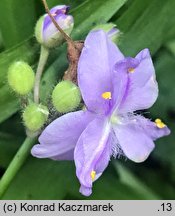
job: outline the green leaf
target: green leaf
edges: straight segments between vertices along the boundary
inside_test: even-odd
[[[129,186],[120,182],[119,180],[112,178],[108,178],[104,176],[101,177],[103,178],[101,181],[99,180],[94,187],[93,195],[90,197],[89,198],[89,199],[96,200],[104,200],[108,199],[113,200],[139,200],[146,199],[144,195],[140,195],[140,193]]]
[[[168,41],[166,45],[167,49],[175,56],[175,40],[170,40],[172,41]]]
[[[19,115],[14,115],[14,116],[10,118],[4,122],[0,124],[0,167],[6,168],[7,167],[17,151],[25,137],[25,134],[23,125],[21,123],[21,119]]]
[[[40,160],[31,158],[25,164],[14,180],[6,193],[3,198],[4,199],[41,199],[71,199],[69,198],[76,199],[132,199],[144,199],[147,197],[135,190],[129,186],[120,182],[117,178],[117,176],[111,173],[109,168],[104,174],[98,181],[94,183],[93,189],[93,193],[90,197],[86,197],[82,196],[79,192],[79,186],[78,180],[75,175],[75,168],[73,162],[61,162],[48,160],[44,159]],[[31,179],[35,179],[35,181],[31,181]],[[23,182],[23,184],[20,183]]]
[[[139,17],[143,15],[143,13],[148,6],[149,8],[149,6],[152,1],[152,0],[143,1],[137,0],[133,0],[128,2],[129,4],[127,8],[128,9],[125,9],[121,15],[122,16],[117,17],[116,19],[115,15],[112,19],[113,22],[117,22],[117,24],[121,31],[125,33],[128,32],[137,21]]]
[[[142,183],[143,184],[159,196],[161,199],[168,200],[174,199],[175,189],[173,183],[173,181],[169,178],[170,176],[170,172],[167,168],[167,166],[159,166],[161,165],[157,162],[155,165],[155,161],[150,160],[150,164],[148,165],[149,162],[145,162],[147,163],[147,166],[144,166],[144,164],[139,164],[141,165],[135,164],[131,167],[134,168],[137,175]]]
[[[33,31],[36,20],[35,1],[36,0],[23,0],[21,3],[21,0],[1,0],[0,3],[0,27],[5,47],[8,48],[13,46],[25,39],[29,37],[29,35],[33,34]]]
[[[3,199],[40,199],[63,199],[70,187],[74,187],[69,181],[70,178],[72,181],[75,176],[75,171],[72,163],[66,162],[60,162],[48,160],[47,159],[39,160],[35,158],[30,157],[16,177],[7,191]],[[35,181],[31,181],[32,178]]]
[[[160,0],[152,0],[147,6],[140,16],[136,17],[132,15],[133,7],[129,8],[127,13],[128,17],[124,14],[124,18],[122,17],[115,21],[117,25],[118,23],[119,30],[123,25],[128,26],[132,25],[128,31],[124,32],[123,39],[121,42],[120,47],[123,52],[128,55],[135,55],[137,52],[146,47],[150,49],[152,53],[155,53],[160,47],[170,36],[175,35],[175,29],[171,27],[175,25],[175,18],[174,14],[175,2],[174,0],[166,0],[168,1]],[[135,21],[133,24],[133,19]],[[131,12],[128,11],[131,10]],[[143,5],[144,6],[145,2]],[[131,16],[131,21],[130,19]]]
[[[0,111],[1,109],[0,116],[0,122],[2,122],[8,118],[13,114],[19,110],[19,103],[18,98],[11,93],[9,87],[7,86],[2,86],[0,89]]]
[[[119,173],[119,177],[120,181],[130,187],[139,194],[140,194],[141,197],[145,199],[162,199],[157,195],[146,185],[128,169],[125,166],[118,162],[114,162],[114,167],[115,167],[117,172]]]
[[[61,0],[51,0],[47,1],[47,2],[49,6],[49,8],[51,8],[57,5],[60,5],[64,3],[66,5],[70,6],[70,9],[74,9],[72,8],[76,7],[82,3],[82,0],[73,0],[75,1],[69,0],[64,0],[64,2]],[[40,3],[40,7],[43,7],[42,3],[38,2]]]
[[[15,154],[15,153],[17,150],[19,146],[22,141],[21,137],[16,137],[16,135],[13,135],[9,133],[4,133],[0,132],[0,167],[2,167],[4,168],[8,166],[9,164],[9,163]]]
[[[0,33],[0,52],[3,51],[4,47],[3,40],[1,32]]]
[[[95,0],[97,1],[88,0],[90,1],[86,1],[74,10],[72,12],[73,17],[74,15],[75,23],[75,28],[72,34],[73,38],[82,40],[81,39],[88,33],[87,32],[91,30],[95,25],[105,23],[124,5],[127,1],[128,0],[107,0],[102,3],[101,0]]]

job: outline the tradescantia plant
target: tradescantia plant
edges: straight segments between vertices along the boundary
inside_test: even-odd
[[[112,42],[112,36],[117,35],[119,31],[113,27],[105,33],[100,26],[88,34],[82,49],[78,46],[79,42],[74,43],[68,36],[67,42],[68,44],[68,55],[71,66],[64,76],[65,79],[76,80],[77,75],[78,83],[87,110],[74,112],[68,114],[59,118],[52,123],[44,130],[39,138],[40,144],[36,145],[32,148],[32,154],[37,157],[42,158],[50,158],[54,160],[74,160],[76,165],[76,173],[81,185],[80,192],[84,195],[89,196],[92,192],[92,182],[99,178],[107,166],[112,155],[116,158],[123,155],[136,162],[143,162],[154,148],[153,140],[171,133],[165,124],[159,120],[152,122],[139,115],[134,115],[134,111],[149,108],[156,101],[158,94],[158,87],[155,78],[155,73],[150,54],[147,49],[142,51],[134,58],[129,57],[125,58],[118,48]],[[62,38],[61,31],[58,35],[56,28],[50,19],[50,17],[56,21],[57,25],[65,30],[65,23],[67,24],[67,19],[74,20],[71,16],[66,17],[65,13],[68,7],[66,6],[58,6],[50,10],[49,15],[45,15],[39,22],[36,27],[36,34],[43,47],[53,47],[60,43],[57,39]],[[64,85],[65,81],[57,85],[53,92],[52,97],[53,104],[59,112],[66,112],[74,110],[80,102],[80,94],[75,92],[77,89],[76,84],[71,88],[72,83]],[[47,114],[40,106],[29,105],[23,115],[25,124],[29,130],[36,131],[41,128],[44,122],[36,113]],[[38,28],[42,30],[39,37]]]
[[[74,160],[76,169],[76,175],[80,183],[80,193],[86,196],[91,195],[93,183],[99,178],[107,167],[113,156],[118,162],[121,157],[127,158],[137,163],[145,161],[149,156],[155,147],[154,141],[159,138],[170,134],[170,130],[167,126],[157,115],[153,121],[140,114],[140,110],[144,110],[149,108],[156,102],[158,95],[158,85],[156,79],[156,75],[149,49],[142,49],[134,58],[124,55],[119,48],[120,40],[125,36],[111,23],[96,26],[91,29],[84,40],[74,41],[70,36],[71,31],[73,30],[74,20],[73,16],[68,14],[68,5],[58,5],[49,10],[46,1],[43,0],[47,14],[41,17],[37,23],[35,29],[35,36],[41,47],[40,57],[35,76],[34,71],[26,62],[20,61],[13,63],[8,70],[8,79],[9,85],[16,94],[21,99],[22,116],[23,122],[26,129],[27,139],[10,165],[0,182],[0,194],[3,195],[8,186],[23,163],[29,152],[35,157],[40,158],[48,158],[59,161],[66,160]],[[41,79],[49,56],[53,48],[61,46],[63,42],[67,42],[67,55],[69,65],[62,78],[56,85],[52,82],[53,89],[48,100],[41,102]],[[42,95],[47,94],[47,92],[42,92]],[[65,47],[60,48],[63,51]]]

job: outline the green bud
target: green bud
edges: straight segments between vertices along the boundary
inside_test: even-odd
[[[64,113],[72,111],[76,109],[80,103],[81,99],[81,96],[79,88],[73,83],[70,81],[66,81],[68,80],[64,81],[63,81],[57,84],[53,91],[52,96],[52,100],[53,104],[57,111]]]
[[[36,131],[42,128],[42,127],[47,120],[48,118],[49,112],[47,107],[40,104],[35,104],[33,103],[26,107],[23,113],[22,118],[23,116],[24,125],[31,131]]]
[[[115,24],[111,23],[107,23],[105,24],[101,24],[96,26],[91,30],[100,30],[100,29],[106,32],[108,36],[114,43],[118,43],[119,39],[121,35],[121,31],[120,33],[119,29],[117,29]]]
[[[11,88],[17,93],[21,95],[25,95],[29,93],[32,89],[34,85],[35,77],[35,75],[31,67],[26,63],[22,61],[19,61],[14,63],[9,67],[8,72],[8,82]]]
[[[38,42],[38,43],[42,44],[43,42],[42,33],[41,29],[42,31],[43,26],[44,16],[41,16],[37,22],[35,28],[35,36]]]

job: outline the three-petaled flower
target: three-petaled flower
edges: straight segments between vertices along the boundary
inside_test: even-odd
[[[74,160],[76,167],[76,173],[81,185],[80,192],[84,195],[89,196],[92,191],[92,184],[103,172],[107,166],[112,155],[116,157],[122,154],[128,158],[136,162],[143,162],[154,148],[154,140],[158,138],[169,134],[170,132],[166,125],[158,118],[154,123],[140,115],[135,114],[134,111],[150,108],[158,97],[158,87],[155,78],[155,73],[153,64],[148,49],[144,49],[134,58],[129,57],[125,58],[118,48],[108,39],[107,34],[100,30],[90,32],[85,41],[85,44],[80,57],[78,67],[78,82],[87,110],[74,112],[66,114],[52,122],[43,132],[39,138],[40,144],[34,146],[32,150],[33,155],[40,158],[50,158],[56,160]]]

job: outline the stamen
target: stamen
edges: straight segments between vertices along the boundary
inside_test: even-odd
[[[166,123],[165,125],[161,120],[162,119],[156,119],[155,121],[156,125],[158,128],[162,128],[166,127]]]
[[[107,100],[108,99],[112,99],[111,94],[111,92],[105,92],[101,95],[102,97],[103,98]]]
[[[131,67],[132,68],[128,68],[128,72],[130,73],[134,73],[135,69]]]
[[[93,182],[96,176],[96,172],[93,170],[90,175],[91,175],[91,178]]]

